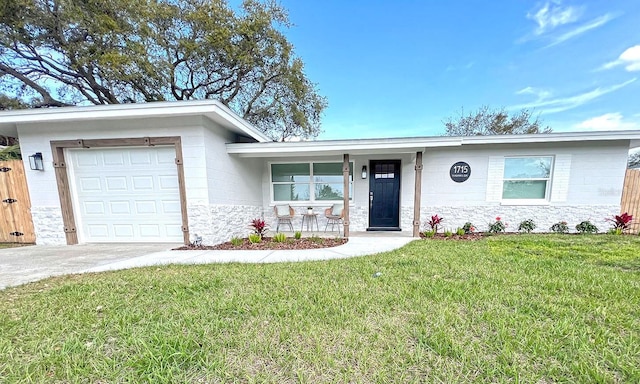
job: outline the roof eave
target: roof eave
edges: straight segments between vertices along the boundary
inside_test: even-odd
[[[120,104],[42,109],[19,110],[0,113],[0,132],[10,132],[17,133],[17,124],[88,120],[105,119],[130,119],[152,117],[183,116],[188,115],[201,115],[211,118],[216,115],[220,117],[228,124],[224,127],[234,129],[260,142],[268,142],[272,140],[265,135],[247,121],[239,117],[223,104],[216,100],[202,100],[198,101],[178,102],[158,102],[127,104]]]
[[[495,145],[537,143],[561,143],[595,141],[629,140],[630,148],[636,146],[640,141],[640,131],[600,131],[596,132],[581,132],[517,135],[470,136],[454,137],[441,136],[435,137],[341,140],[294,142],[286,142],[227,144],[227,152],[242,157],[286,157],[311,155],[324,156],[346,153],[352,154],[391,153],[406,153],[424,150],[430,148],[478,145]]]

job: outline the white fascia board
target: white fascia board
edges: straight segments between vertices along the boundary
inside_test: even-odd
[[[485,144],[500,144],[523,143],[545,143],[568,142],[601,141],[624,140],[636,140],[640,139],[640,130],[628,131],[602,131],[580,132],[566,132],[542,134],[526,134],[506,135],[474,136],[460,137],[462,141],[462,145]]]
[[[472,145],[490,145],[536,143],[553,143],[598,141],[629,140],[631,147],[637,146],[640,141],[640,131],[603,131],[515,135],[468,136],[448,137],[450,136],[428,137],[376,139],[337,140],[292,142],[248,143],[227,144],[227,153],[246,157],[270,157],[293,156],[316,155],[321,156],[345,153],[354,154],[387,153],[405,153],[428,150],[429,148],[465,146]]]
[[[24,123],[34,123],[81,120],[118,119],[155,117],[163,117],[187,115],[201,115],[211,117],[212,113],[219,116],[229,124],[226,128],[233,128],[252,137],[260,142],[267,142],[271,140],[246,121],[242,119],[217,100],[199,100],[195,101],[155,102],[126,104],[115,104],[90,106],[19,110],[0,113],[0,129],[12,127]]]
[[[413,153],[425,150],[425,147],[442,147],[461,146],[460,138],[446,137],[439,137],[435,138],[409,138],[387,139],[374,139],[323,141],[289,142],[255,143],[227,143],[227,153],[236,154],[242,157],[279,157],[312,155],[327,156],[347,153],[355,155],[378,153]]]

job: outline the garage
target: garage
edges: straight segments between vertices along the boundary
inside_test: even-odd
[[[90,243],[125,242],[183,242],[181,214],[180,193],[176,163],[175,146],[152,146],[150,147],[127,147],[84,149],[66,149],[71,195],[79,242]]]

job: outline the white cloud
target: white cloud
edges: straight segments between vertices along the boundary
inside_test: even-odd
[[[617,60],[604,64],[601,69],[609,69],[613,68],[617,66],[623,65],[627,71],[631,72],[636,71],[640,71],[640,45],[636,45],[626,49]]]
[[[532,102],[510,106],[509,109],[530,109],[537,108],[540,112],[550,114],[564,111],[578,107],[602,96],[620,89],[636,81],[638,79],[634,78],[625,82],[607,87],[599,87],[593,90],[580,94],[568,97],[551,99],[545,98],[540,98]]]
[[[553,41],[546,47],[550,47],[556,45],[583,34],[591,30],[602,26],[614,18],[614,16],[610,14],[606,14],[600,17],[599,17],[579,26],[574,29],[554,37],[552,37]]]
[[[563,6],[561,1],[557,0],[552,0],[544,3],[537,9],[532,12],[527,13],[527,18],[533,20],[537,25],[535,29],[529,35],[517,40],[521,43],[529,40],[538,39],[543,39],[551,42],[544,47],[546,48],[557,45],[571,39],[579,36],[589,31],[604,25],[617,16],[609,13],[608,13],[586,22],[582,22],[572,27],[569,25],[580,22],[585,7]]]
[[[629,121],[625,120],[622,114],[618,112],[608,113],[585,120],[573,126],[576,130],[591,131],[627,130],[640,129],[640,121]]]
[[[448,65],[446,69],[445,70],[446,72],[462,70],[468,70],[472,68],[475,64],[474,60],[469,62],[463,65],[457,66],[452,65]]]
[[[535,35],[542,35],[559,26],[571,23],[578,20],[582,11],[580,8],[568,6],[569,7],[563,7],[558,0],[554,2],[547,2],[543,5],[534,13],[528,13],[527,18],[531,19],[539,25],[534,32]]]
[[[529,94],[535,95],[537,97],[537,101],[541,101],[550,97],[552,94],[550,91],[542,89],[532,87],[528,86],[528,87],[522,89],[516,92],[516,94],[522,95]]]

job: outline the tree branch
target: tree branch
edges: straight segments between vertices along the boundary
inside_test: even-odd
[[[0,62],[0,70],[6,74],[10,75],[19,80],[24,84],[32,89],[38,93],[42,96],[42,103],[40,103],[40,106],[55,106],[59,107],[64,106],[69,106],[72,104],[65,103],[60,101],[53,98],[49,92],[43,87],[37,84],[37,83],[21,73],[6,65]]]

